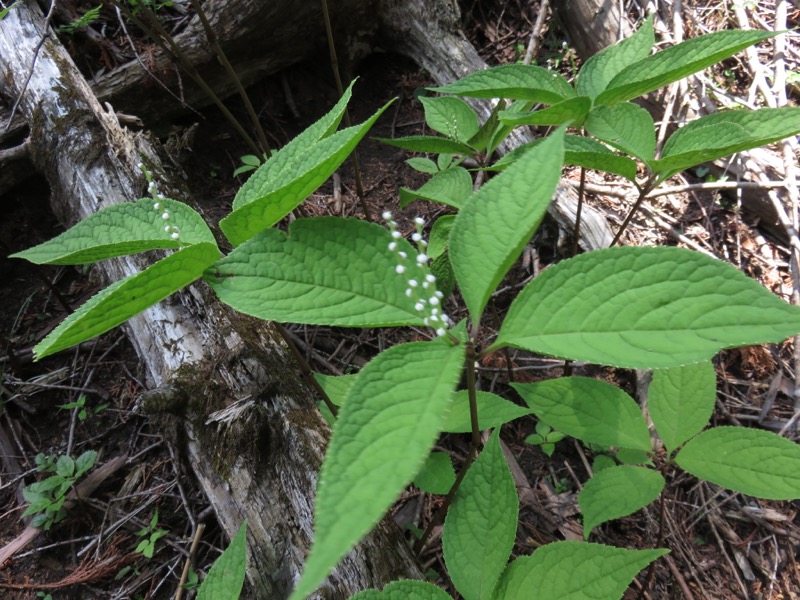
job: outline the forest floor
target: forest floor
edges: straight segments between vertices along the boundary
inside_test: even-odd
[[[99,289],[90,269],[32,266],[5,256],[46,240],[61,230],[48,208],[48,188],[35,177],[0,198],[0,276],[0,454],[3,460],[0,482],[0,549],[10,543],[26,528],[24,487],[44,477],[36,465],[96,450],[98,465],[122,457],[120,468],[101,479],[96,490],[77,499],[63,521],[54,524],[0,567],[0,594],[8,599],[174,598],[197,522],[207,524],[192,569],[203,574],[227,543],[201,491],[177,453],[135,409],[137,395],[146,388],[136,355],[120,329],[39,362],[32,362],[31,348],[71,311]],[[719,598],[800,599],[800,502],[764,502],[684,477],[673,480],[666,508],[666,544],[673,552],[657,565],[648,598]],[[790,299],[789,245],[738,208],[736,198],[711,190],[690,190],[654,197],[626,234],[625,244],[688,246],[727,260],[780,296]],[[581,530],[575,494],[590,475],[594,453],[569,439],[558,443],[552,456],[524,441],[534,431],[535,419],[526,416],[504,427],[503,436],[538,503],[523,504],[514,555],[527,554],[544,544]],[[753,425],[780,432],[796,413],[794,348],[789,343],[721,352],[715,360],[718,376],[717,424]],[[174,157],[185,174],[191,202],[215,225],[226,213],[243,178],[231,176],[247,151],[214,109],[173,124]],[[275,145],[282,145],[330,107],[337,97],[326,55],[255,85],[249,92]],[[432,81],[412,63],[396,56],[376,55],[358,65],[353,120],[361,121],[392,97],[400,98],[371,131],[372,137],[393,137],[424,132],[422,108],[415,98]],[[489,64],[513,63],[524,54],[539,4],[523,0],[462,1],[467,33]],[[359,147],[366,202],[372,215],[395,210],[402,230],[418,215],[430,222],[443,212],[441,206],[418,202],[398,213],[398,188],[418,188],[426,179],[403,162],[410,155],[369,138]],[[383,331],[291,327],[312,368],[330,374],[353,372],[394,339]],[[516,381],[533,381],[562,375],[564,362],[516,353],[488,356],[480,367],[481,389],[508,395],[509,365]],[[570,234],[548,219],[506,281],[513,286],[569,253]],[[655,505],[596,529],[591,540],[632,548],[653,547],[658,535],[658,511]],[[338,175],[304,202],[308,214],[364,215],[354,193],[352,165],[348,162]],[[618,181],[589,173],[587,202],[603,211],[616,230],[630,206]],[[580,63],[553,22],[545,27],[536,61],[573,75]],[[429,519],[443,498],[410,488],[395,508],[399,520],[411,513]],[[747,95],[751,75],[742,60],[729,60],[713,74],[734,95]],[[603,378],[636,395],[637,374],[630,372],[577,364],[574,373]],[[421,558],[431,579],[455,594],[446,578],[440,543],[432,543]],[[469,449],[467,436],[448,435],[437,444],[459,465]],[[699,8],[703,20],[691,34],[725,27],[728,15]],[[668,182],[676,187],[707,180],[702,170]],[[642,573],[629,591],[632,599],[646,579]],[[769,20],[769,10],[757,4],[754,14]],[[566,170],[566,178],[578,181],[578,170]],[[791,25],[797,27],[800,10],[794,9]]]

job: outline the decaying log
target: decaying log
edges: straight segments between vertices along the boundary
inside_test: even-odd
[[[267,325],[239,317],[217,302],[204,284],[197,283],[131,320],[126,328],[153,388],[171,383],[184,390],[186,400],[181,416],[170,419],[186,440],[187,456],[224,528],[231,536],[246,517],[250,525],[248,544],[251,559],[247,575],[259,599],[285,598],[298,577],[310,544],[315,483],[329,431],[313,404],[313,393],[298,380],[298,371]],[[30,126],[30,158],[51,184],[53,209],[64,223],[72,224],[108,204],[142,197],[146,183],[135,165],[143,160],[156,173],[163,193],[169,190],[155,152],[144,136],[135,136],[121,128],[112,114],[104,111],[60,43],[50,31],[42,45],[29,81],[25,86],[37,43],[45,36],[43,16],[34,2],[19,2],[0,24],[0,93],[9,104],[21,95],[19,110]],[[399,577],[419,578],[420,573],[398,527],[384,521],[337,569],[316,597],[347,598],[361,588],[379,586]],[[138,256],[100,262],[98,268],[108,282],[141,271],[145,264]]]

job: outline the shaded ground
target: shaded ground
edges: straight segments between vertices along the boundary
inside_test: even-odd
[[[0,441],[4,457],[0,494],[0,547],[9,542],[24,529],[22,487],[42,478],[36,472],[36,455],[77,457],[86,450],[97,450],[99,464],[124,455],[128,462],[57,524],[0,568],[0,582],[9,598],[34,598],[38,592],[57,598],[174,598],[195,523],[207,524],[193,568],[205,572],[225,544],[213,516],[177,452],[134,409],[136,394],[143,389],[135,355],[119,330],[36,364],[30,361],[30,347],[97,289],[90,269],[33,267],[4,256],[49,238],[60,230],[47,209],[47,187],[33,179],[0,199],[4,217],[0,226],[2,294],[0,309],[0,367],[2,371]],[[668,546],[674,551],[655,568],[651,598],[683,598],[688,590],[697,598],[798,598],[798,504],[756,501],[682,476],[674,479],[665,508]],[[677,230],[684,240],[735,264],[785,298],[791,288],[787,248],[767,237],[729,199],[708,191],[665,195],[650,202],[651,213],[635,220],[626,243],[674,244]],[[503,436],[531,490],[521,510],[515,555],[527,553],[580,527],[575,495],[588,478],[594,453],[568,440],[559,443],[552,457],[523,441],[534,429],[534,418],[523,418],[505,427]],[[794,363],[790,344],[723,352],[718,358],[718,406],[716,424],[753,424],[779,431],[794,414]],[[173,130],[174,156],[186,173],[192,199],[213,225],[226,214],[239,183],[230,176],[246,150],[215,111],[206,111],[204,120],[188,118]],[[255,86],[250,93],[275,146],[281,145],[334,103],[336,95],[326,56]],[[393,56],[378,55],[359,65],[353,119],[360,122],[392,97],[399,97],[370,135],[385,137],[423,133],[422,112],[413,95],[430,82],[414,65]],[[465,28],[490,63],[512,62],[523,54],[537,10],[532,2],[464,1]],[[387,345],[415,337],[414,331],[387,332],[298,327],[292,328],[313,369],[332,374],[352,372]],[[398,187],[419,187],[425,179],[405,165],[403,152],[370,140],[359,147],[368,209],[374,215],[397,209]],[[516,381],[532,381],[562,375],[564,363],[520,353],[488,355],[479,369],[482,389],[508,395],[509,361]],[[639,548],[652,547],[658,538],[658,510],[652,507],[598,528],[591,541]],[[547,221],[506,282],[513,287],[568,252],[568,233]],[[303,205],[310,214],[364,215],[356,199],[351,165],[347,164],[334,181],[326,184]],[[589,202],[605,211],[615,229],[630,207],[600,175],[589,175]],[[544,31],[538,60],[568,70],[578,61],[564,48],[553,24]],[[430,517],[442,500],[410,488],[398,505],[398,518]],[[574,373],[603,378],[636,394],[635,373],[577,365]],[[449,589],[439,543],[432,544],[421,558],[432,579]],[[467,436],[449,435],[438,446],[450,453],[458,467],[469,449]],[[443,209],[418,202],[399,214],[401,230],[418,214],[430,221]],[[745,90],[748,82],[735,61],[719,75]],[[157,530],[153,556],[145,557],[135,548]],[[492,300],[500,310],[512,299],[510,292]],[[85,398],[82,408],[56,408],[78,402]],[[646,580],[643,573],[629,595]],[[96,68],[102,54],[85,68]],[[447,312],[458,315],[455,303]]]

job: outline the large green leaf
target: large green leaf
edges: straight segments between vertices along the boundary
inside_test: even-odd
[[[607,521],[630,515],[653,502],[659,496],[665,485],[664,479],[658,471],[645,467],[622,465],[605,469],[597,473],[585,484],[578,497],[579,504],[584,517],[583,533],[584,538],[588,538],[593,528]]]
[[[452,597],[436,586],[428,582],[407,580],[401,580],[392,582],[386,585],[382,591],[372,589],[359,592],[349,600],[452,600]]]
[[[291,598],[297,600],[303,599],[315,589],[340,560],[377,522],[420,468],[435,441],[463,366],[464,344],[453,345],[444,337],[431,342],[415,342],[394,346],[369,362],[360,373],[340,411],[319,477],[315,513],[315,540],[307,560],[302,578]]]
[[[214,236],[200,215],[186,204],[169,199],[155,200],[146,198],[133,202],[124,202],[107,207],[91,215],[55,238],[27,250],[10,255],[15,258],[22,258],[37,264],[87,264],[110,258],[156,249],[170,249],[203,242],[215,244]],[[172,234],[178,232],[179,238],[173,239]]]
[[[792,500],[800,498],[800,445],[768,431],[738,427],[717,427],[702,432],[686,444],[677,455],[675,461],[679,466],[697,477],[735,491],[762,498],[777,500]]]
[[[526,153],[502,173],[492,179],[471,196],[457,215],[450,238],[450,259],[465,301],[474,323],[477,323],[489,297],[529,240],[543,218],[559,180],[563,158],[563,130],[553,134]]]
[[[711,417],[715,405],[716,391],[716,378],[713,366],[709,361],[669,369],[655,370],[648,392],[648,410],[657,431],[665,446],[669,451],[673,451],[684,442],[704,429]]]
[[[312,219],[299,219],[290,224],[289,235],[274,229],[267,230],[236,249],[206,272],[205,278],[222,300],[237,310],[266,320],[357,327],[423,324],[423,317],[414,307],[414,300],[405,295],[409,276],[421,281],[414,258],[416,251],[403,239],[393,240],[389,232],[378,225],[357,220],[331,217],[319,217]],[[407,274],[397,274],[398,256],[387,248],[391,241],[398,243],[398,249],[409,254]]]
[[[274,225],[301,203],[310,194],[328,179],[331,175],[352,152],[377,119],[389,105],[387,103],[369,119],[360,125],[344,129],[325,138],[318,142],[307,152],[298,157],[296,161],[289,162],[276,180],[270,181],[251,195],[247,202],[220,221],[220,228],[233,245],[237,246],[265,229]]]
[[[668,368],[709,359],[721,349],[743,345],[782,341],[800,331],[800,309],[784,302],[731,266],[702,254],[679,248],[614,247],[577,256],[546,270],[522,291],[512,305],[491,350],[506,346],[513,346],[559,357],[629,368]]]
[[[477,391],[476,395],[479,429],[483,430],[496,427],[520,417],[531,414],[532,410],[517,405],[495,394],[489,392]],[[454,394],[452,406],[442,427],[443,432],[458,433],[464,433],[472,431],[468,391],[462,390]]]
[[[582,377],[567,377],[530,384],[516,383],[511,384],[541,420],[561,432],[587,442],[649,451],[651,447],[648,429],[637,404],[631,397],[619,388],[603,381]]]
[[[143,271],[116,282],[99,292],[68,317],[33,349],[37,360],[85,341],[110,330],[196,280],[220,256],[216,244],[203,242],[179,250],[152,265]]]
[[[592,135],[616,148],[634,156],[646,162],[652,161],[655,154],[655,128],[653,120],[649,113],[643,108],[633,104],[625,102],[611,106],[597,106],[590,112],[585,124],[586,130]]]
[[[495,596],[497,600],[619,600],[637,573],[654,560],[670,551],[664,549],[642,550],[631,550],[596,544],[572,541],[562,541],[544,545],[531,555],[518,558],[503,573]]]
[[[414,152],[438,153],[451,154],[460,154],[471,155],[475,151],[469,145],[445,138],[440,137],[419,135],[391,139],[387,138],[376,138],[377,140],[390,145]]]
[[[615,154],[603,144],[589,137],[568,135],[565,138],[565,163],[569,164],[620,175],[634,182],[637,172],[637,163],[630,158]]]
[[[623,69],[609,82],[605,90],[596,97],[595,104],[610,104],[635,98],[699,71],[720,61],[747,47],[781,33],[777,32],[750,30],[732,30],[715,32],[688,40],[643,59]]]
[[[519,505],[515,484],[501,447],[498,427],[494,431],[480,455],[470,467],[447,514],[443,532],[443,554],[450,578],[458,591],[467,600],[491,600],[494,589],[512,550],[516,534]]]
[[[215,561],[198,591],[197,600],[219,600],[228,599],[232,600],[239,598],[244,582],[246,571],[247,554],[246,543],[246,530],[247,524],[245,520],[226,550]]]
[[[449,85],[429,89],[438,92],[478,98],[504,98],[554,104],[575,96],[575,92],[566,79],[557,73],[537,66],[517,64],[494,67],[473,73]]]
[[[608,47],[589,58],[580,69],[577,79],[576,88],[578,94],[589,97],[593,99],[605,90],[611,80],[621,71],[630,65],[648,56],[655,42],[653,27],[653,15],[651,14],[634,35],[614,45]]]
[[[303,156],[312,151],[313,147],[321,140],[329,136],[338,128],[352,94],[354,80],[344,92],[342,96],[333,108],[325,115],[294,138],[282,148],[271,155],[268,160],[253,173],[239,190],[234,199],[232,207],[235,210],[248,203],[259,199],[264,196],[264,191],[279,189],[291,182],[295,175],[293,165],[302,162]]]
[[[357,378],[357,374],[334,376],[317,373],[313,373],[314,378],[334,405],[338,406],[342,405],[351,387]]]
[[[547,108],[531,112],[521,113],[514,111],[501,111],[498,116],[504,124],[516,126],[525,125],[549,125],[553,126],[564,125],[575,127],[581,127],[591,107],[591,100],[587,97],[581,96],[565,100]]]
[[[419,99],[423,106],[425,114],[425,119],[429,127],[451,139],[467,144],[471,138],[478,132],[479,128],[477,117],[471,108],[461,99],[450,97],[427,97],[421,96]]]
[[[684,126],[669,138],[664,146],[661,159],[652,163],[653,170],[666,176],[689,167],[742,151],[754,148],[800,133],[800,107],[784,107],[755,110],[745,110],[725,111],[702,117]]]
[[[444,495],[448,494],[455,482],[456,476],[450,457],[446,452],[431,452],[419,472],[414,476],[413,481],[414,485],[423,491],[431,494]]]
[[[468,171],[462,167],[452,167],[435,175],[427,182],[417,190],[412,190],[405,188],[400,188],[400,208],[404,207],[414,200],[421,199],[442,203],[456,208],[460,208],[468,196],[472,193],[473,181]]]

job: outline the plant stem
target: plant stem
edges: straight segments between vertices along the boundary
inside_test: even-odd
[[[478,419],[476,388],[476,377],[475,366],[476,356],[474,343],[471,339],[467,344],[466,351],[466,371],[470,411],[471,427],[472,431],[470,448],[465,461],[444,501],[426,528],[422,536],[414,546],[415,553],[419,556],[424,548],[435,526],[442,522],[469,468],[476,458],[480,444],[480,433]]]
[[[214,32],[200,4],[199,0],[191,0],[191,3],[195,10],[205,31],[208,40],[213,50],[229,75],[237,90],[244,104],[257,135],[264,151],[268,157],[271,155],[271,149],[265,133],[252,104],[236,72],[233,68],[222,49]]]
[[[586,170],[582,165],[580,168],[580,182],[578,192],[578,204],[576,212],[576,219],[573,238],[572,256],[577,256],[579,249],[579,241],[582,210],[585,192],[586,176]]]
[[[313,375],[311,368],[292,340],[291,337],[284,327],[279,322],[271,322],[286,344],[299,365],[302,375],[311,386],[315,389],[319,396],[334,416],[338,415],[338,407],[332,402],[327,394]]]
[[[340,75],[337,56],[336,52],[327,0],[321,0],[321,4],[329,49],[331,65],[339,97],[343,96],[344,90]],[[356,193],[367,221],[373,221],[370,211],[365,201],[361,175],[360,163],[357,149],[354,149],[352,155]],[[345,124],[348,128],[352,126],[348,108],[345,106],[344,115]]]
[[[650,176],[641,187],[637,186],[639,190],[639,195],[637,199],[611,243],[610,246],[616,245],[644,200],[653,188],[654,176]]]
[[[666,486],[659,496],[659,529],[656,547],[662,546],[665,538],[666,496],[667,491]],[[655,560],[649,566],[645,581],[635,600],[644,600],[645,595],[652,585],[655,575]],[[668,463],[661,468],[662,476],[666,477],[666,472],[669,467]]]

